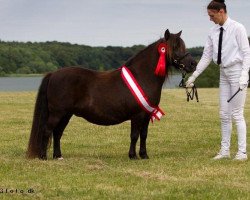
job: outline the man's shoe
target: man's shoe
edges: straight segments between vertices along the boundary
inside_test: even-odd
[[[217,160],[223,159],[230,158],[230,154],[227,150],[226,152],[224,151],[225,152],[221,151],[212,159]]]
[[[235,157],[234,160],[236,160],[243,161],[248,159],[246,152],[238,152]]]

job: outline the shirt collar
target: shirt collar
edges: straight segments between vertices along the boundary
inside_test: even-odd
[[[232,20],[228,17],[224,24],[222,25],[224,26],[217,25],[217,27],[219,30],[222,26],[224,30],[228,30],[226,29],[228,28],[231,21]]]

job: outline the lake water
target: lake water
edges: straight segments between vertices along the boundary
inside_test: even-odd
[[[179,87],[179,84],[181,80],[182,76],[181,74],[176,74],[174,75],[170,75],[168,79],[166,80],[165,81],[163,87],[164,88],[175,88]]]
[[[0,91],[34,91],[38,90],[38,88],[41,82],[42,78],[43,77],[1,77],[0,80]]]
[[[37,91],[41,82],[42,78],[43,77],[1,77],[0,80],[0,91]],[[166,80],[163,87],[166,88],[173,88],[178,87],[178,85],[181,79],[181,75],[171,75],[168,80]]]

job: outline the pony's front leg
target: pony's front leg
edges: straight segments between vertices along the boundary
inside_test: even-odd
[[[136,144],[139,137],[140,131],[140,127],[141,127],[137,120],[133,120],[132,118],[131,123],[131,136],[130,134],[131,142],[129,152],[129,158],[132,159],[138,159],[137,155],[136,154]]]
[[[148,117],[148,118],[144,120],[146,121],[144,121],[142,129],[140,133],[140,147],[139,154],[142,159],[147,159],[149,158],[147,154],[146,146],[146,142],[148,130],[148,127],[150,118]]]

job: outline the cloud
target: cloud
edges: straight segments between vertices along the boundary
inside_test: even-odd
[[[21,41],[50,41],[54,40],[96,46],[105,46],[109,45],[118,46],[130,46],[134,44],[148,44],[155,41],[164,34],[166,28],[173,32],[177,32],[183,29],[183,38],[186,42],[187,47],[198,46],[204,45],[208,30],[213,25],[209,20],[207,16],[206,6],[209,1],[184,0],[107,0],[103,1],[97,0],[45,0],[41,1],[27,0],[0,0],[1,5],[0,10],[0,39],[10,41],[14,40]],[[228,9],[233,18],[237,19],[245,25],[247,30],[250,31],[249,11],[247,7],[250,3],[243,0],[228,2]]]

